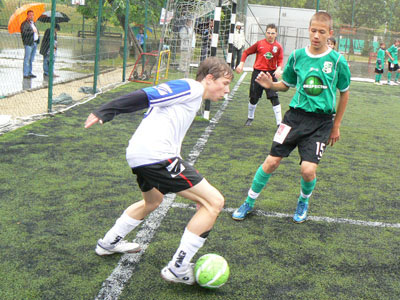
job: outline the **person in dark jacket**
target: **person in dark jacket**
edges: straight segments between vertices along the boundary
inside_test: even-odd
[[[24,57],[23,70],[23,74],[24,78],[33,78],[37,77],[32,73],[32,64],[34,60],[36,52],[37,46],[40,41],[40,35],[38,30],[36,27],[34,20],[34,12],[31,10],[27,11],[27,16],[26,20],[22,23],[20,28],[21,36],[24,47],[25,52]]]
[[[51,29],[49,27],[45,32],[42,43],[40,49],[40,54],[43,55],[43,71],[44,76],[49,76],[50,53],[50,33]],[[55,24],[54,37],[54,61],[55,59],[57,47],[57,33],[60,29],[60,25],[59,24]],[[57,75],[53,74],[54,77],[58,77]]]

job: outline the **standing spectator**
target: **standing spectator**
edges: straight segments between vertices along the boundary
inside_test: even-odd
[[[40,54],[43,55],[43,74],[45,77],[49,76],[50,53],[50,35],[51,29],[49,28],[47,29],[46,29],[40,49]],[[54,37],[54,62],[56,57],[57,49],[57,33],[60,29],[60,25],[59,24],[55,24]],[[53,73],[54,78],[59,76]]]
[[[139,32],[136,36],[136,40],[137,39],[139,43],[141,48],[143,49],[143,44],[144,46],[145,39],[147,39],[147,37],[144,32],[144,30],[145,29],[141,28],[140,27]]]
[[[244,34],[243,23],[237,21],[233,37],[233,42],[232,61],[231,66],[234,70],[239,65],[242,54],[242,51],[245,45],[245,38]]]
[[[382,85],[381,81],[382,75],[384,71],[385,54],[385,50],[386,46],[384,42],[380,42],[380,47],[377,52],[377,56],[375,72],[376,73],[375,78],[375,84],[380,85]]]
[[[192,25],[192,21],[191,19],[187,19],[184,25],[180,28],[179,33],[181,54],[180,52],[180,62],[178,70],[182,72],[185,72],[189,70],[190,64],[190,58],[192,42],[193,30]]]
[[[317,12],[311,18],[309,25],[309,33],[310,45],[304,48],[294,50],[290,56],[283,72],[282,81],[274,82],[268,72],[259,74],[255,81],[266,88],[282,91],[287,91],[291,87],[295,87],[296,91],[289,105],[290,109],[286,112],[282,122],[275,134],[269,154],[257,170],[245,201],[233,214],[232,218],[236,220],[243,220],[253,209],[256,199],[267,184],[272,174],[279,166],[283,158],[288,156],[297,146],[300,157],[300,194],[297,201],[297,206],[293,218],[293,222],[300,223],[306,221],[309,204],[309,200],[316,185],[316,171],[327,145],[333,146],[340,139],[340,127],[349,98],[349,90],[351,74],[346,60],[342,55],[328,47],[327,40],[333,33],[333,23],[330,15],[325,12]],[[338,89],[340,93],[338,104],[336,94]]]
[[[398,49],[400,45],[400,40],[396,39],[393,45],[386,50],[386,52],[389,58],[388,59],[388,77],[387,84],[390,85],[397,85],[398,83],[398,79],[400,75],[399,71],[398,58]],[[391,82],[392,72],[396,73],[394,82]]]
[[[209,56],[210,56],[211,50],[211,45],[212,37],[214,26],[214,20],[210,19],[209,23],[207,24],[200,30],[202,43],[201,47],[201,51],[200,62],[201,62]]]
[[[277,27],[273,24],[268,24],[266,28],[266,38],[257,42],[243,52],[240,63],[236,69],[236,73],[241,73],[245,62],[248,55],[256,53],[256,59],[253,68],[249,96],[250,98],[248,106],[248,118],[244,126],[250,126],[253,121],[257,104],[263,93],[265,91],[268,99],[271,101],[277,125],[281,123],[282,116],[281,115],[281,107],[277,92],[273,90],[265,88],[258,84],[255,80],[260,72],[268,72],[272,77],[274,82],[277,82],[277,78],[281,77],[283,64],[283,49],[280,43],[276,42],[277,32]]]
[[[40,41],[40,37],[38,29],[37,29],[34,21],[34,13],[31,9],[27,11],[27,16],[26,20],[22,23],[20,28],[21,36],[24,47],[25,52],[24,56],[23,69],[23,78],[37,78],[32,72],[32,65],[35,57],[37,46]]]

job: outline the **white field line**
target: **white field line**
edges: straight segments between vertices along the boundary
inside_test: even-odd
[[[319,222],[334,223],[343,224],[356,225],[370,227],[375,227],[396,228],[400,228],[400,223],[391,223],[377,222],[357,220],[341,218],[322,217],[316,216],[308,216],[306,220],[310,220]],[[256,215],[264,217],[283,218],[292,218],[293,215],[281,213],[271,212],[267,212],[259,210],[254,210],[252,213]],[[191,205],[182,203],[173,203],[171,207],[178,208],[187,209],[191,209],[195,210],[195,207]],[[234,208],[224,208],[223,211],[232,214],[236,209]]]
[[[101,288],[95,300],[117,300],[124,287],[131,277],[136,266],[139,262],[142,256],[149,245],[155,233],[172,204],[176,196],[175,194],[169,194],[165,196],[161,205],[147,217],[141,228],[138,232],[134,241],[140,244],[142,249],[139,253],[129,254],[123,254],[116,267],[107,279],[103,283]],[[187,162],[193,165],[197,159],[206,144],[211,133],[220,119],[224,111],[247,74],[247,72],[244,72],[229,95],[226,97],[219,110],[211,120],[205,131],[199,139],[188,156]]]

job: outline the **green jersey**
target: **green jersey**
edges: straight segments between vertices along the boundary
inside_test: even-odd
[[[383,48],[378,48],[380,49],[377,52],[376,68],[380,70],[381,68],[382,70],[384,66],[385,56],[385,50],[381,49]]]
[[[393,60],[389,57],[388,60],[388,62],[395,64],[398,64],[398,49],[394,44],[389,48],[387,50],[390,54],[392,56]]]
[[[301,109],[307,112],[321,113],[326,114],[332,114],[336,112],[336,88],[343,93],[349,89],[351,75],[347,62],[343,56],[330,48],[325,53],[318,55],[314,55],[310,53],[307,46],[307,48],[298,49],[293,51],[290,56],[284,70],[282,80],[284,84],[290,87],[296,87],[296,92],[291,101],[289,106],[295,108]]]

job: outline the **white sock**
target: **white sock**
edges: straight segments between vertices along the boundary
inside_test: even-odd
[[[124,210],[124,212],[116,221],[114,225],[106,234],[103,239],[103,242],[107,244],[111,244],[112,245],[117,243],[122,239],[130,232],[140,224],[143,220],[138,220],[131,218]]]
[[[257,104],[254,105],[250,103],[248,105],[248,118],[250,119],[254,119],[255,112]]]
[[[197,252],[205,243],[206,239],[196,235],[192,233],[186,228],[185,229],[180,244],[178,248],[171,261],[169,262],[168,267],[174,271],[178,275],[185,272],[180,272],[180,270],[186,270],[186,269],[190,262],[193,257]]]
[[[278,125],[280,124],[282,120],[281,111],[281,105],[279,104],[280,105],[273,106],[273,110],[275,115],[276,120],[276,124]]]

